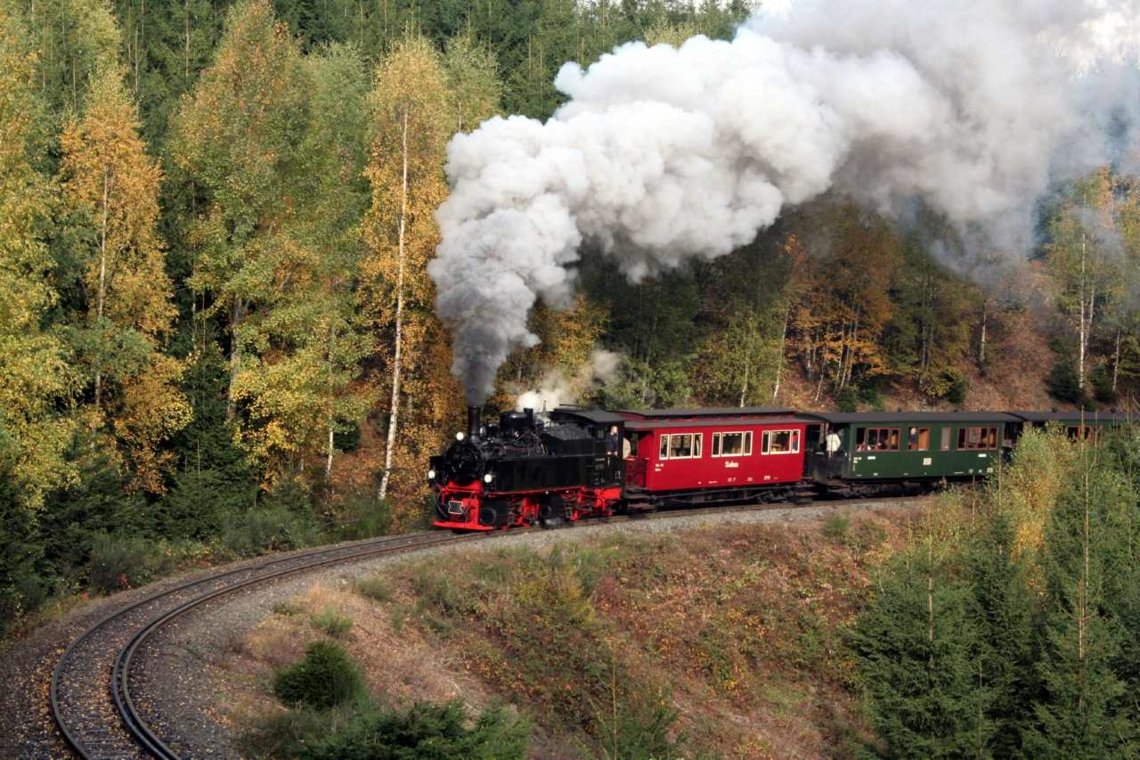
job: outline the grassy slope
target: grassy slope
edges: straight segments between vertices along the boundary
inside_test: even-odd
[[[223,697],[231,718],[244,727],[279,709],[263,688],[271,669],[299,658],[306,642],[329,634],[320,629],[330,610],[354,620],[343,641],[364,666],[372,688],[393,703],[460,698],[475,708],[501,697],[520,707],[536,724],[531,753],[544,758],[599,756],[612,745],[614,733],[648,732],[677,712],[668,732],[684,756],[781,757],[850,756],[854,744],[867,735],[843,638],[868,590],[872,566],[902,542],[904,518],[870,514],[852,521],[789,527],[730,526],[656,536],[613,532],[583,541],[567,530],[551,548],[474,551],[441,562],[411,562],[343,591],[317,587],[271,616],[239,647],[232,668],[247,675],[245,692]]]

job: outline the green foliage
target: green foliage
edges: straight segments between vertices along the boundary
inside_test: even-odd
[[[319,613],[311,617],[311,623],[313,627],[334,638],[342,638],[347,635],[354,622],[350,616],[340,614],[335,608],[326,607]]]
[[[362,695],[364,691],[364,682],[358,667],[344,648],[335,642],[317,641],[309,646],[303,659],[276,672],[273,681],[273,691],[280,700],[289,706],[305,706],[320,710],[326,709],[345,703]]]
[[[393,597],[393,591],[391,585],[383,576],[378,575],[370,577],[355,580],[353,587],[356,592],[372,600],[383,603],[390,601]]]
[[[208,539],[217,535],[226,523],[227,516],[240,513],[252,503],[253,491],[248,487],[236,487],[223,471],[212,469],[187,471],[176,475],[174,485],[168,494],[154,505],[153,512],[157,531],[167,538]]]
[[[1140,438],[1128,429],[1111,434],[1101,446],[1068,442],[1060,432],[1027,432],[1020,441],[1015,461],[990,485],[980,504],[946,516],[949,533],[966,539],[957,543],[930,542],[927,551],[939,546],[937,554],[909,552],[888,567],[875,599],[860,619],[854,639],[873,718],[888,756],[1019,756],[1024,752],[1047,757],[1128,757],[1140,750],[1134,701],[1130,697],[1140,673],[1138,602],[1136,465]],[[934,652],[940,638],[968,655],[964,660],[948,651]]]
[[[855,412],[858,410],[859,398],[858,389],[854,387],[848,386],[837,393],[835,398],[836,410],[844,412]]]
[[[227,516],[223,523],[221,540],[226,549],[238,556],[251,556],[270,551],[286,550],[314,544],[319,541],[319,527],[313,514],[299,514],[283,506],[269,504]]]
[[[1044,694],[1035,705],[1037,724],[1027,735],[1027,746],[1036,751],[1076,758],[1125,757],[1140,751],[1140,740],[1135,723],[1134,704],[1127,696],[1127,685],[1112,668],[1118,657],[1122,631],[1112,608],[1105,604],[1113,555],[1121,551],[1114,529],[1135,519],[1137,497],[1122,475],[1086,454],[1078,464],[1076,477],[1061,496],[1048,527],[1044,561],[1049,602],[1042,623],[1043,645],[1037,665]],[[1135,550],[1129,547],[1122,549],[1135,563]]]
[[[174,557],[154,542],[133,535],[114,535],[99,533],[91,538],[91,554],[87,572],[87,583],[97,591],[107,593],[143,585],[172,570],[175,564]]]
[[[332,534],[339,540],[354,540],[389,534],[393,527],[393,518],[391,504],[386,500],[377,499],[375,492],[370,489],[366,491],[358,491],[347,496],[337,506],[337,523],[332,530]]]
[[[1075,364],[1071,358],[1063,356],[1056,361],[1050,372],[1046,382],[1050,395],[1060,401],[1072,404],[1080,404],[1084,398],[1084,394],[1080,387]]]
[[[958,757],[972,754],[972,748],[988,740],[991,729],[982,719],[992,697],[990,690],[978,687],[975,667],[980,646],[970,587],[949,573],[947,568],[922,556],[908,556],[894,563],[880,585],[881,590],[859,622],[852,640],[861,665],[861,676],[870,697],[872,719],[878,735],[889,745],[891,757]]]
[[[829,513],[825,519],[823,530],[824,535],[830,539],[840,542],[845,542],[850,531],[851,525],[851,520],[849,515],[838,511],[834,511]]]
[[[1118,391],[1113,388],[1113,382],[1111,374],[1105,364],[1098,364],[1093,370],[1090,375],[1090,381],[1092,386],[1094,399],[1099,403],[1110,405],[1116,403],[1119,397]]]
[[[524,721],[513,718],[502,708],[492,708],[482,713],[473,726],[468,727],[466,711],[460,702],[450,702],[445,704],[418,703],[405,711],[378,711],[361,715],[341,729],[317,741],[295,756],[313,760],[344,760],[348,758],[368,758],[372,760],[507,760],[525,757],[530,726]]]
[[[43,600],[45,593],[44,584],[37,571],[37,566],[41,559],[43,551],[42,545],[38,544],[34,513],[24,508],[19,499],[17,489],[9,474],[0,470],[0,637],[24,614],[36,608]]]
[[[61,578],[76,579],[85,575],[85,569],[92,555],[96,536],[133,536],[141,539],[153,537],[153,530],[148,518],[145,501],[140,495],[126,493],[126,480],[120,473],[103,440],[95,435],[76,440],[69,454],[79,474],[77,482],[67,488],[54,491],[45,497],[45,505],[40,515],[40,528],[45,562],[51,573]]]
[[[602,757],[608,760],[653,760],[681,755],[679,743],[671,736],[678,714],[666,695],[649,693],[637,698],[620,700],[615,691],[611,704],[600,705],[596,716],[597,728],[595,733],[603,747]]]

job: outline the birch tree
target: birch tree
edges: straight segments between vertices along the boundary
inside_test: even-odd
[[[335,45],[321,54],[311,56],[303,63],[310,85],[311,121],[299,154],[304,166],[298,177],[293,213],[270,238],[273,286],[265,291],[246,326],[252,350],[235,379],[235,398],[244,412],[238,431],[241,442],[265,468],[267,480],[302,474],[307,452],[322,451],[324,479],[331,477],[337,432],[346,432],[362,420],[368,408],[369,388],[357,382],[369,345],[353,293],[361,254],[359,221],[369,201],[367,182],[362,173],[365,161],[365,103],[367,88],[363,65],[354,49]]]
[[[171,301],[173,286],[165,272],[163,248],[157,232],[160,168],[146,155],[139,131],[137,112],[123,85],[121,69],[108,66],[93,78],[82,116],[68,123],[62,137],[61,187],[66,204],[86,220],[88,244],[78,252],[86,304],[85,329],[90,338],[81,344],[92,386],[92,403],[98,424],[111,431],[130,464],[135,486],[153,491],[162,491],[162,476],[173,455],[160,449],[163,442],[189,422],[190,407],[177,387],[182,365],[161,350],[176,313]]]
[[[273,238],[292,217],[297,202],[298,176],[303,167],[300,151],[308,125],[308,87],[300,52],[283,25],[276,23],[268,0],[249,0],[232,7],[214,62],[204,71],[192,94],[183,100],[172,139],[171,154],[196,200],[197,216],[189,225],[188,244],[195,256],[191,286],[204,295],[209,314],[222,322],[228,340],[229,370],[227,418],[232,420],[236,411],[236,381],[249,351],[246,319],[260,308],[275,286],[270,275],[281,266],[288,248],[274,244]]]
[[[363,270],[370,283],[370,307],[387,351],[388,401],[385,458],[379,490],[380,499],[387,498],[397,450],[406,437],[401,435],[401,416],[409,390],[405,385],[406,376],[422,373],[427,334],[430,325],[433,293],[425,268],[440,238],[432,213],[448,194],[442,167],[445,145],[450,133],[446,74],[438,53],[422,37],[409,37],[397,46],[380,64],[372,99],[374,135],[366,174],[372,184],[373,200],[364,231],[369,251]],[[438,365],[428,371],[443,372]]]
[[[1091,345],[1094,332],[1104,311],[1109,289],[1115,281],[1110,253],[1118,244],[1113,207],[1111,176],[1106,168],[1080,183],[1050,225],[1052,240],[1047,249],[1047,257],[1056,282],[1056,296],[1059,307],[1074,329],[1077,388],[1082,396],[1087,395]]]

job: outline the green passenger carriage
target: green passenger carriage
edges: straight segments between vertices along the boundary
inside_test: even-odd
[[[808,466],[810,476],[818,482],[855,481],[896,482],[903,484],[914,481],[970,479],[986,476],[994,470],[1005,448],[1011,447],[1016,427],[1022,420],[1004,412],[912,412],[838,413],[800,413],[822,422],[818,441]]]

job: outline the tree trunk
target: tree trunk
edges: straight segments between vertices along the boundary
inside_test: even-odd
[[[1091,325],[1092,317],[1091,313],[1092,299],[1086,304],[1087,283],[1086,278],[1087,244],[1086,238],[1082,234],[1080,261],[1080,272],[1078,296],[1079,308],[1078,323],[1078,388],[1083,393],[1085,389],[1085,374],[1086,354],[1089,336],[1087,330]]]
[[[744,368],[744,373],[738,407],[743,408],[745,405],[750,376],[751,365],[753,353],[755,349],[755,325],[750,323],[749,330],[749,334],[744,359],[745,363]]]
[[[398,423],[400,383],[402,366],[402,339],[404,296],[405,239],[408,198],[408,114],[406,109],[402,115],[402,178],[401,207],[398,230],[398,249],[397,300],[391,401],[384,469],[378,497],[382,501],[386,498],[392,470],[393,452],[395,446]]]
[[[335,328],[330,328],[329,335],[329,349],[327,354],[328,370],[328,384],[327,388],[328,400],[328,416],[327,447],[325,473],[326,483],[330,480],[333,461],[334,447],[334,416],[333,409],[334,403],[333,360],[335,345]]]
[[[236,379],[240,371],[241,363],[240,327],[244,318],[245,306],[241,297],[235,296],[231,309],[230,319],[231,343],[230,372],[229,385],[227,391],[226,421],[232,420],[236,411],[234,395],[235,391]]]
[[[988,317],[988,297],[983,298],[978,357],[978,367],[984,370],[986,355],[987,325]]]
[[[1112,390],[1114,394],[1117,392],[1118,386],[1121,346],[1121,336],[1122,330],[1118,325],[1116,332],[1114,351],[1112,386]]]
[[[778,351],[776,372],[772,397],[773,402],[777,401],[781,383],[785,349],[791,311],[791,304],[786,307]]]

